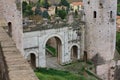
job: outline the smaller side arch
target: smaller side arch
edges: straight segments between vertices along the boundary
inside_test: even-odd
[[[26,60],[27,58],[30,54],[30,53],[34,53],[36,56],[37,58],[38,56],[38,52],[34,50],[30,50],[32,51],[27,51],[29,52],[25,51],[26,52],[25,57]]]
[[[39,67],[38,62],[39,61],[38,56],[38,52],[34,50],[29,51],[27,52],[26,50],[26,54],[25,56],[24,54],[26,61],[27,59],[30,64],[32,61],[32,65],[33,63],[33,61],[35,61],[34,67],[37,68],[35,67]],[[30,59],[33,57],[34,60],[33,60]]]
[[[71,45],[69,49],[70,55],[70,57],[72,61],[80,59],[80,46],[76,43],[75,43]],[[77,51],[76,52],[76,50],[77,50]],[[76,59],[75,60],[75,58],[76,58]]]

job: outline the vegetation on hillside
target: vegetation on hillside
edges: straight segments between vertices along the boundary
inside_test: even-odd
[[[119,53],[120,53],[120,32],[117,32],[116,37],[116,48]]]
[[[22,7],[23,17],[29,16],[33,15],[32,6],[33,5],[29,4],[25,1],[22,2]]]
[[[23,13],[23,17],[28,17],[34,15],[38,15],[43,17],[44,18],[48,18],[49,20],[50,17],[47,10],[48,10],[48,9],[51,5],[49,1],[48,3],[48,0],[38,0],[38,2],[36,3],[34,3],[34,6],[32,2],[29,3],[29,4],[25,1],[22,2],[22,6],[23,8],[22,9]],[[55,16],[57,16],[61,18],[61,19],[65,19],[67,15],[69,9],[69,5],[70,5],[68,1],[66,0],[61,0],[58,5],[55,6],[57,7],[60,6],[58,7],[63,6],[61,9],[57,9],[56,7],[55,13],[56,13]],[[47,9],[45,10],[43,11],[40,9],[41,7]],[[35,7],[35,11],[32,10],[33,7]]]
[[[120,17],[120,0],[118,0],[117,5],[117,15],[119,15]]]

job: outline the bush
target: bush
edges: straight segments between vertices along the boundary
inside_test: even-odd
[[[67,13],[63,8],[62,10],[58,10],[57,16],[58,15],[61,19],[65,19],[67,15]]]

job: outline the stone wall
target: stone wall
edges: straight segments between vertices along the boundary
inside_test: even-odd
[[[106,62],[106,60],[110,60],[113,59],[114,54],[115,50],[116,33],[116,14],[117,4],[117,0],[112,1],[110,0],[92,0],[94,1],[88,0],[89,1],[84,0],[84,4],[85,18],[86,25],[85,26],[85,32],[86,40],[85,38],[86,45],[85,43],[86,47],[85,47],[88,53],[90,58],[91,58],[97,54],[99,54]]]
[[[85,20],[86,23],[85,28],[85,48],[87,52],[90,59],[95,57],[95,55],[97,59],[98,69],[97,74],[99,75],[103,74],[102,75],[103,80],[111,80],[108,78],[111,78],[111,75],[109,75],[109,72],[111,65],[108,64],[112,64],[111,60],[113,60],[114,55],[115,51],[116,34],[116,20],[117,4],[117,0],[87,0],[83,0],[84,4]],[[111,63],[107,63],[110,62],[111,62]],[[104,77],[106,78],[103,78]]]
[[[21,52],[23,54],[24,53],[23,50],[23,44],[22,46],[23,42],[22,44],[23,37],[22,39],[23,32],[22,25],[22,13],[21,9],[20,7],[19,9],[18,8],[18,4],[16,0],[0,0],[0,19],[3,21],[0,21],[1,24],[3,24],[3,23],[7,26],[9,22],[10,22],[12,26],[11,25],[12,29],[11,27],[12,31],[12,37],[15,42],[17,47]],[[20,6],[21,7],[21,3],[20,2],[21,0],[19,0],[19,8]]]
[[[1,72],[0,74],[4,73],[4,74],[3,78],[4,78],[5,75],[6,79],[4,79],[0,79],[1,80],[37,80],[39,79],[35,76],[34,72],[28,63],[21,54],[20,52],[16,47],[16,45],[14,41],[10,38],[2,27],[0,27],[0,37],[1,47],[0,49],[2,50],[2,54],[0,51],[0,63],[3,63],[1,64],[0,65],[0,72]],[[2,78],[1,75],[0,78]]]
[[[37,61],[36,63],[37,67],[46,67],[46,62],[45,47],[48,40],[54,37],[58,38],[59,39],[60,39],[62,49],[60,54],[62,57],[60,59],[60,63],[62,64],[66,63],[70,63],[71,62],[70,57],[71,51],[71,47],[74,45],[78,45],[79,49],[80,52],[80,45],[78,44],[83,44],[78,41],[75,40],[77,40],[77,36],[76,31],[71,30],[73,29],[69,30],[68,31],[68,27],[64,27],[66,28],[52,29],[40,31],[36,31],[26,32],[24,34],[24,45],[25,53],[24,55],[27,59],[31,52],[32,53],[36,54],[36,59],[37,57],[36,61]],[[78,59],[80,59],[80,54],[83,54],[81,53],[77,56],[79,56]]]

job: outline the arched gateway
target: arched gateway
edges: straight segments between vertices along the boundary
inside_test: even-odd
[[[62,56],[62,42],[60,38],[56,36],[55,36],[48,38],[46,41],[45,45],[45,49],[46,63],[46,67],[53,67],[58,65],[61,64]]]

